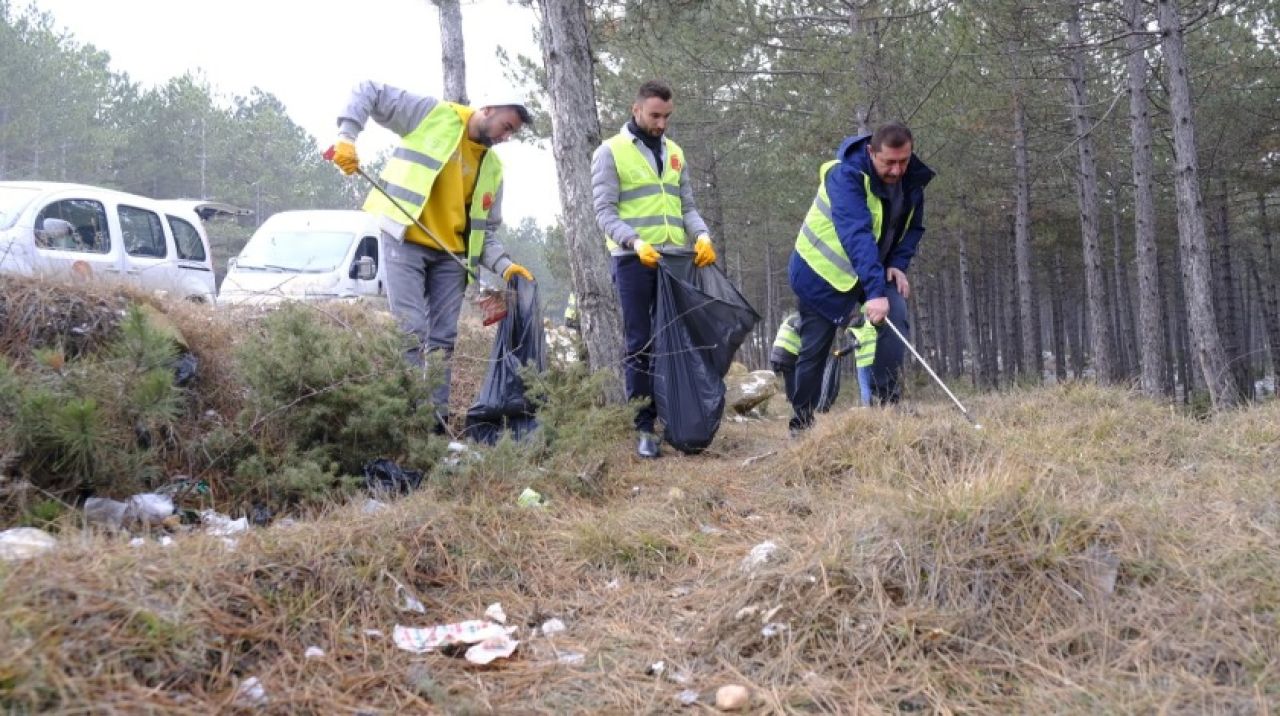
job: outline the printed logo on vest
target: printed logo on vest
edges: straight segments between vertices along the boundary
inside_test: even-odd
[[[670,161],[670,165],[673,170],[677,172],[681,171],[682,164],[681,163],[678,156],[672,155]]]
[[[482,197],[482,206],[485,211],[489,211],[493,204],[493,197],[492,193],[486,192]]]

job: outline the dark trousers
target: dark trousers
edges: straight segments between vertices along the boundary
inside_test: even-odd
[[[636,430],[653,433],[657,410],[653,403],[653,381],[651,369],[652,351],[652,320],[656,295],[657,270],[644,267],[635,255],[613,257],[613,280],[619,296],[625,340],[624,368],[626,397],[630,401],[643,400],[644,404],[635,417]]]
[[[821,393],[823,373],[836,331],[844,328],[801,306],[799,310],[801,318],[801,349],[795,368],[794,389],[789,396],[794,410],[789,426],[797,431],[812,427],[814,410]],[[878,328],[876,357],[870,371],[871,395],[873,403],[896,403],[900,397],[899,377],[906,348],[887,325]],[[889,318],[909,340],[910,332],[906,303],[892,283],[886,286],[886,296],[889,300]]]

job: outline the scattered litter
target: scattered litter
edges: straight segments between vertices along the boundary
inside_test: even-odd
[[[486,608],[484,615],[489,620],[502,624],[506,624],[507,620],[507,616],[500,603],[493,603]]]
[[[384,495],[407,494],[411,491],[419,488],[423,478],[422,471],[402,469],[395,461],[384,458],[379,458],[368,462],[363,467],[365,488],[376,495]]]
[[[585,654],[578,652],[560,652],[557,658],[557,662],[564,665],[576,666],[585,664]]]
[[[206,533],[213,536],[227,536],[247,531],[249,527],[248,518],[242,517],[234,520],[209,508],[199,513],[202,524],[206,527]]]
[[[450,441],[447,446],[447,450],[452,453],[463,453],[468,451],[468,447],[464,443],[457,441]]]
[[[761,635],[767,638],[776,636],[788,629],[788,625],[780,622],[771,622],[764,626],[761,631]]]
[[[364,635],[372,637],[378,637],[380,638],[385,636],[384,632],[379,629],[364,629]]]
[[[742,572],[748,572],[752,571],[766,563],[777,550],[777,545],[771,541],[767,541],[754,546],[751,550],[748,556],[743,559],[740,567]]]
[[[746,516],[746,520],[754,522],[760,521],[764,520],[764,516],[759,514],[751,514]]]
[[[609,590],[616,590],[620,589],[621,584],[619,578],[615,578],[606,584],[605,588]]]
[[[542,495],[531,488],[526,487],[519,495],[516,502],[521,507],[541,507],[546,505],[546,501]]]
[[[703,524],[699,526],[699,530],[702,534],[714,536],[724,534],[725,530],[709,525]]]
[[[138,522],[144,525],[158,525],[174,513],[174,502],[169,496],[153,493],[143,493],[131,497],[128,502],[123,517],[125,522]]]
[[[691,689],[687,689],[680,692],[677,696],[677,698],[683,706],[691,706],[697,703],[700,697],[700,693],[696,690]]]
[[[166,535],[161,535],[158,540],[159,544],[166,547],[174,545],[174,540],[170,536]]]
[[[56,546],[58,541],[54,536],[40,529],[29,527],[19,527],[0,532],[0,560],[11,561],[29,559]]]
[[[385,510],[388,506],[387,504],[373,498],[367,498],[362,507],[362,512],[365,514],[373,514]]]
[[[497,658],[504,658],[513,653],[519,642],[509,637],[518,627],[505,626],[486,620],[469,620],[457,623],[438,625],[425,628],[415,628],[396,625],[393,634],[393,640],[398,648],[416,653],[427,653],[443,647],[459,644],[471,644],[465,655],[468,661],[478,664],[487,664]]]
[[[308,646],[304,652],[304,658],[309,659],[318,658],[322,658],[326,655],[324,650],[317,646]]]
[[[655,676],[660,676],[665,672],[666,668],[665,661],[660,660],[650,665],[646,671],[646,675]]]
[[[237,706],[242,707],[265,706],[269,701],[265,689],[257,677],[250,677],[239,683],[234,701]]]
[[[689,585],[677,585],[668,591],[667,595],[669,598],[676,599],[686,596],[691,593],[692,589]]]
[[[715,701],[717,709],[724,711],[734,711],[742,709],[748,705],[750,698],[750,692],[745,686],[733,684],[720,687],[717,691]]]
[[[563,621],[557,618],[553,618],[548,620],[541,625],[541,631],[544,636],[550,636],[561,633],[566,632],[566,626]]]
[[[638,486],[633,486],[631,489],[633,497],[634,496],[639,495],[641,491],[641,487],[637,485]]]
[[[398,609],[405,611],[409,611],[422,614],[425,614],[427,610],[421,601],[417,599],[415,593],[387,571],[383,570],[382,574],[388,579],[396,585],[395,592],[398,602]]]
[[[146,541],[143,537],[133,537],[129,542],[130,547],[139,547],[144,546]]]
[[[755,605],[744,607],[736,611],[735,620],[741,620],[755,614],[759,611],[759,607]]]
[[[92,497],[85,500],[84,513],[86,521],[91,524],[96,524],[118,529],[122,527],[127,506],[124,502],[107,498]]]
[[[776,449],[759,455],[747,458],[741,463],[741,467],[748,467],[755,463],[768,458],[776,454]]]

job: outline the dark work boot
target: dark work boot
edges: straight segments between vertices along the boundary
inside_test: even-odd
[[[638,437],[637,450],[637,454],[643,458],[658,458],[660,455],[659,441],[656,435],[646,432],[641,432]]]

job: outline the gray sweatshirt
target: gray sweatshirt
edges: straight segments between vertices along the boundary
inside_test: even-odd
[[[618,211],[618,197],[621,188],[611,147],[606,143],[598,147],[593,156],[592,171],[593,204],[598,225],[605,234],[620,246],[610,252],[615,256],[634,254],[630,243],[639,236],[637,232],[620,218]],[[687,237],[695,237],[708,232],[707,226],[697,210],[687,168],[680,175],[680,191],[685,232]],[[624,126],[619,133],[630,138],[645,157],[653,157],[652,152]],[[661,159],[655,161],[655,170],[666,164],[667,144],[664,138]]]

